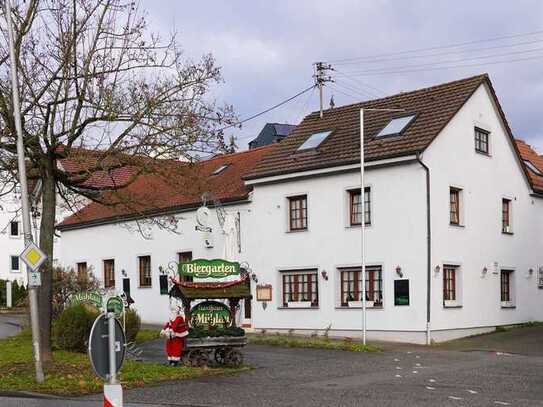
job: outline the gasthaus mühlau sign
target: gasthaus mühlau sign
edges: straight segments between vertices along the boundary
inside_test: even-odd
[[[185,262],[179,263],[178,268],[180,274],[184,276],[189,276],[195,278],[199,278],[203,279],[208,278],[224,278],[232,276],[236,276],[240,274],[240,264],[237,262],[231,262],[220,259],[206,260],[208,259],[196,259],[189,262]]]

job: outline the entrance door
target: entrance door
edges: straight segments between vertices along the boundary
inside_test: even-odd
[[[247,298],[243,300],[242,313],[242,326],[245,327],[251,327],[252,302],[252,298]],[[250,292],[251,284],[251,278],[247,279],[247,284]]]

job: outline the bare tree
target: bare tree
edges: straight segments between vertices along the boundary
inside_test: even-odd
[[[16,30],[15,41],[21,97],[25,150],[31,175],[41,186],[40,248],[52,259],[55,224],[59,197],[69,208],[77,204],[78,197],[110,204],[117,189],[128,185],[142,174],[151,173],[171,179],[174,171],[182,171],[183,165],[166,166],[167,170],[158,171],[156,160],[192,160],[196,156],[226,149],[221,129],[235,122],[230,106],[219,107],[209,96],[211,88],[221,81],[220,71],[210,54],[195,62],[185,57],[174,34],[165,39],[149,31],[145,17],[136,2],[119,0],[27,0],[17,2],[11,16]],[[4,41],[0,45],[0,166],[5,183],[0,188],[0,194],[10,192],[16,179],[16,137],[10,93],[9,64],[5,18],[1,29]],[[39,293],[42,351],[44,360],[51,360],[50,329],[51,325],[52,265],[49,261],[43,268],[42,283]],[[115,171],[123,171],[122,185],[116,185]],[[123,205],[139,206],[122,195]],[[103,188],[110,190],[104,200]]]

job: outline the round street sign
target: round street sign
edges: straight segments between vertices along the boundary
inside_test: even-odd
[[[96,374],[106,380],[109,378],[109,349],[108,320],[106,314],[100,314],[94,322],[89,338],[89,342],[88,351],[91,364]],[[115,319],[115,348],[116,372],[119,371],[123,363],[125,355],[125,349],[126,337],[121,325],[117,319]]]

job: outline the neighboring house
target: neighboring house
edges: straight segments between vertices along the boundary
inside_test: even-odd
[[[317,111],[306,117],[287,138],[278,144],[203,161],[178,181],[186,186],[171,189],[147,175],[127,189],[149,200],[143,212],[153,220],[168,215],[178,221],[177,235],[152,224],[146,229],[147,239],[143,239],[134,212],[91,204],[59,225],[64,247],[62,262],[69,266],[93,267],[103,284],[120,290],[128,286],[144,322],[161,323],[168,315],[168,297],[159,293],[160,268],[186,258],[221,258],[223,238],[215,215],[211,220],[213,247],[206,247],[203,233],[195,230],[197,209],[202,203],[201,195],[207,191],[222,204],[227,212],[239,214],[239,260],[247,263],[261,286],[271,287],[271,300],[260,302],[253,282],[253,304],[246,303],[243,312],[244,322],[259,330],[304,333],[325,332],[337,336],[360,337],[362,328],[361,291],[361,223],[365,223],[367,325],[368,338],[421,343],[439,341],[489,331],[498,326],[543,319],[543,251],[541,235],[543,228],[543,179],[532,173],[527,160],[540,169],[536,153],[514,140],[488,76],[482,75],[371,101],[325,110],[322,120]],[[364,118],[365,176],[364,192],[360,187],[360,108],[367,108]],[[369,109],[403,109],[395,113]]]
[[[288,136],[296,126],[294,125],[278,123],[267,123],[256,138],[249,142],[249,148],[252,149],[272,144],[278,143]]]
[[[237,220],[239,261],[247,259],[248,230],[253,218],[250,209],[250,188],[245,185],[241,177],[254,169],[256,165],[274,146],[269,146],[243,152],[218,156],[192,165],[182,162],[157,162],[157,171],[172,166],[184,168],[183,175],[167,182],[160,177],[149,174],[141,176],[121,192],[139,203],[137,207],[115,206],[111,207],[95,203],[90,204],[58,225],[64,247],[62,264],[82,270],[92,269],[94,274],[101,282],[103,287],[128,291],[143,321],[149,323],[163,323],[169,316],[169,296],[161,292],[160,281],[162,274],[172,276],[177,262],[199,258],[213,259],[223,257],[224,236],[214,207],[219,201],[224,214],[234,214]],[[210,234],[195,229],[199,222],[205,223],[207,219],[197,219],[197,211],[205,202],[211,209],[207,224],[212,230]],[[243,305],[242,316],[250,318],[250,301]],[[148,222],[143,217],[148,217],[153,220]]]
[[[362,327],[361,294],[361,222],[365,222],[366,298],[370,306],[367,313],[368,338],[424,343],[486,332],[497,326],[543,319],[543,291],[538,284],[537,272],[543,265],[541,238],[543,213],[543,191],[528,173],[488,76],[482,75],[427,88],[325,111],[321,120],[318,113],[311,114],[246,177],[247,184],[253,187],[252,211],[258,219],[260,233],[251,234],[249,252],[253,269],[259,271],[259,283],[272,285],[273,296],[267,307],[253,306],[253,328],[271,331],[309,333],[328,329],[331,335],[360,336]],[[360,191],[360,108],[366,108],[364,120],[366,176],[363,195]],[[404,109],[394,113],[368,109]],[[365,201],[365,212],[361,213],[361,200]]]

